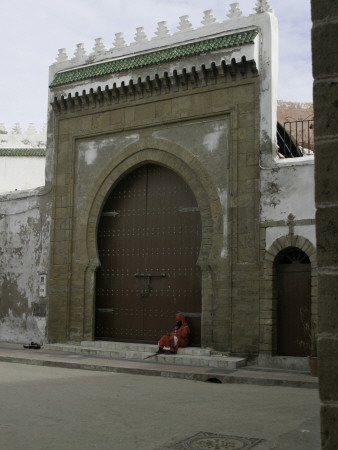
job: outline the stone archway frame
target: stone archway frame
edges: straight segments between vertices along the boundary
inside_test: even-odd
[[[265,253],[263,271],[263,275],[261,280],[260,297],[260,354],[266,354],[272,356],[276,354],[277,348],[277,300],[276,281],[277,275],[275,267],[276,258],[281,251],[291,247],[295,247],[303,251],[309,257],[311,264],[311,314],[314,320],[317,321],[317,307],[318,303],[317,296],[317,258],[315,246],[307,239],[298,235],[287,235],[277,239]]]
[[[111,159],[96,181],[85,202],[79,218],[78,238],[79,258],[78,262],[84,269],[84,299],[83,338],[89,340],[94,340],[95,282],[95,272],[100,263],[98,258],[97,239],[97,229],[102,209],[110,193],[122,178],[130,172],[143,164],[152,163],[161,165],[176,172],[189,186],[194,194],[200,210],[202,225],[202,236],[200,253],[196,264],[201,268],[202,278],[202,346],[211,346],[209,335],[212,336],[213,311],[212,278],[210,274],[212,268],[217,262],[224,242],[223,235],[223,216],[221,203],[216,189],[209,175],[198,159],[185,149],[171,142],[152,138],[144,138],[126,147],[119,155]]]

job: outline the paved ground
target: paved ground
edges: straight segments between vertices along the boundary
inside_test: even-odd
[[[0,343],[0,450],[65,450],[109,449],[124,450],[209,449],[218,448],[268,450],[318,450],[320,446],[318,380],[303,372],[272,370],[256,367],[250,367],[230,371],[197,367],[165,365],[148,361],[128,361],[99,358],[47,350],[25,350],[21,345]],[[206,380],[219,381],[212,384]]]
[[[312,389],[236,384],[220,384],[181,379],[62,368],[0,362],[0,448],[4,450],[115,449],[119,450],[202,449],[222,448],[241,449],[253,449],[319,450],[319,407],[318,390]]]
[[[309,371],[281,370],[253,366],[230,370],[216,368],[158,363],[151,359],[144,361],[130,361],[109,358],[90,356],[47,349],[34,350],[24,349],[21,344],[0,343],[0,361],[14,362],[47,366],[122,373],[137,374],[204,381],[211,380],[227,383],[254,384],[263,385],[312,388],[318,389],[318,379],[310,376]]]

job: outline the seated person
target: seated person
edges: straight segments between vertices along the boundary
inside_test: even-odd
[[[170,335],[169,334],[163,335],[160,339],[158,344],[159,348],[157,353],[176,354],[179,347],[185,347],[189,344],[189,340],[190,330],[188,325],[185,320],[184,314],[178,314],[176,317],[176,325],[172,331]]]

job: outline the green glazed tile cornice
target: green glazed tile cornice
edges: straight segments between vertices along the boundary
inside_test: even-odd
[[[27,157],[28,156],[33,156],[37,157],[46,156],[46,149],[44,149],[38,148],[40,149],[34,148],[36,149],[0,149],[0,156],[7,156],[12,157],[23,156]]]
[[[253,42],[258,33],[257,29],[242,32],[183,45],[133,56],[98,64],[58,73],[50,85],[50,88],[87,79],[103,76],[122,71],[140,68],[170,61],[185,57],[194,56],[207,52],[213,51],[235,46],[254,43]]]

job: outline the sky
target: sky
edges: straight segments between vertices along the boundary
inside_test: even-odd
[[[84,43],[87,54],[92,51],[96,38],[102,38],[107,50],[112,48],[116,33],[123,32],[127,44],[133,43],[137,27],[143,26],[148,38],[154,37],[157,27],[157,22],[166,21],[170,33],[177,31],[180,16],[187,15],[194,28],[201,26],[204,11],[211,9],[215,18],[219,22],[226,20],[233,0],[91,0],[0,0],[0,59],[1,63],[0,80],[0,123],[4,123],[7,131],[11,131],[15,123],[19,123],[24,131],[31,122],[39,132],[47,120],[49,66],[54,63],[58,54],[58,49],[65,48],[69,59],[73,57],[78,43]],[[278,99],[286,101],[312,102],[311,22],[310,7],[310,0],[267,0],[279,22],[279,66]],[[258,0],[237,0],[243,16],[253,14]]]

